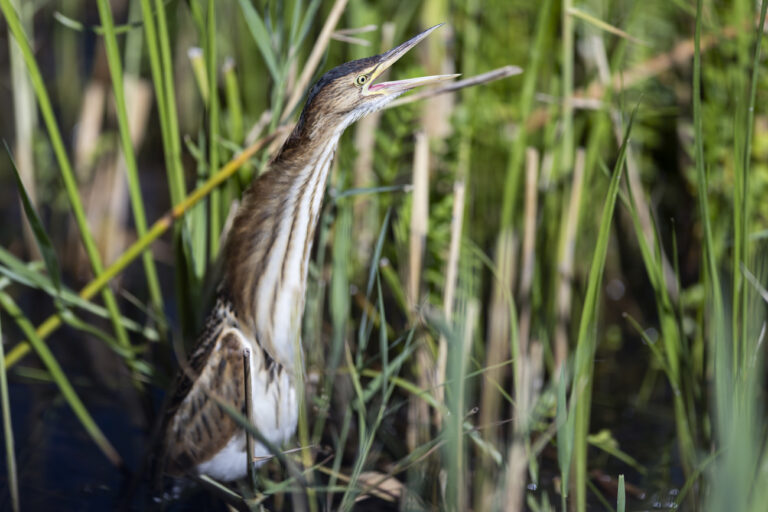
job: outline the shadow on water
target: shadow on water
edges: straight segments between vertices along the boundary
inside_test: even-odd
[[[67,404],[56,391],[52,383],[32,382],[16,376],[9,385],[20,486],[21,510],[57,510],[100,511],[117,509],[122,501],[122,495],[131,477],[110,463],[91,440]],[[139,467],[146,448],[146,430],[136,418],[135,409],[127,405],[121,392],[108,392],[88,393],[89,385],[84,385],[81,378],[80,385],[74,384],[96,422],[120,454],[131,471]],[[203,491],[189,488],[185,490],[180,500],[163,508],[169,511],[200,510],[226,510],[225,506]],[[144,510],[148,501],[149,485],[145,481],[130,501],[130,510]],[[3,503],[9,503],[6,466],[1,464],[0,479],[3,483]]]

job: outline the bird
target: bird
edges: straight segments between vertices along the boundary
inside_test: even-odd
[[[161,427],[160,471],[168,476],[201,475],[226,482],[239,479],[273,455],[268,445],[279,448],[293,436],[298,422],[299,408],[297,386],[304,371],[301,343],[301,321],[304,310],[308,263],[331,165],[342,133],[355,121],[381,108],[414,88],[452,79],[460,75],[437,75],[376,83],[383,73],[442,24],[430,28],[385,53],[341,64],[325,73],[311,88],[295,127],[264,171],[246,190],[223,245],[223,274],[214,305],[185,367],[180,370]],[[249,439],[236,420],[221,407],[222,401],[245,415],[267,442]]]

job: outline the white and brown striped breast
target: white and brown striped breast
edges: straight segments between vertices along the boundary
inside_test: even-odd
[[[253,424],[270,444],[280,446],[293,435],[299,418],[295,374],[302,371],[301,324],[304,308],[308,262],[330,168],[339,138],[346,124],[342,123],[331,132],[318,132],[315,137],[293,135],[284,145],[267,172],[254,181],[245,195],[228,234],[223,253],[224,270],[223,291],[192,356],[188,373],[181,376],[172,405],[168,410],[164,442],[165,471],[173,475],[194,471],[222,480],[238,479],[247,473],[247,459],[271,455],[266,446],[254,440],[254,453],[247,457],[245,432],[218,405],[214,396],[240,411],[245,412],[244,354],[249,353]]]

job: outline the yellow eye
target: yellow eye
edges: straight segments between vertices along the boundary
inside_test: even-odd
[[[358,75],[355,80],[355,84],[358,86],[363,86],[368,80],[368,75]]]

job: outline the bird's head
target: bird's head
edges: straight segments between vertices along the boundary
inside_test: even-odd
[[[441,75],[421,77],[394,81],[377,82],[381,75],[411,49],[442,24],[430,28],[396,47],[382,54],[345,63],[326,72],[311,89],[299,122],[300,129],[304,128],[310,131],[307,135],[313,138],[313,132],[329,133],[342,130],[365,115],[378,110],[402,94],[417,87],[451,79],[460,75]]]

